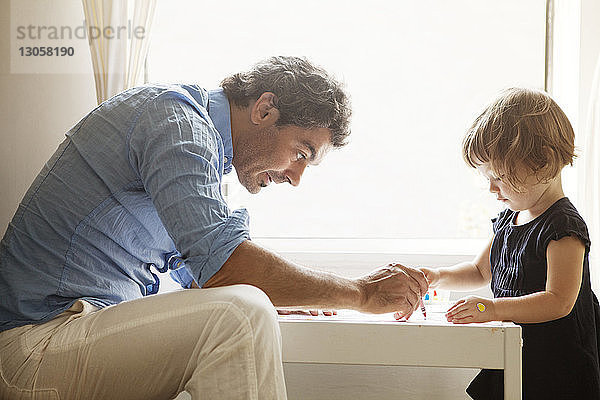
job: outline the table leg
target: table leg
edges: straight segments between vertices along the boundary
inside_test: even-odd
[[[522,400],[522,349],[521,326],[516,326],[514,327],[506,327],[504,336],[505,340],[504,351],[504,400]]]

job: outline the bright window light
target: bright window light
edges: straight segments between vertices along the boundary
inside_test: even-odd
[[[272,55],[303,55],[346,82],[354,107],[350,145],[328,155],[320,166],[307,169],[299,187],[272,185],[254,196],[235,186],[228,187],[231,206],[249,208],[252,237],[300,238],[468,239],[487,237],[491,233],[490,219],[500,210],[483,179],[465,165],[461,156],[461,140],[465,131],[486,103],[502,89],[513,86],[544,88],[545,0],[375,1],[309,0],[300,2],[267,0],[260,3],[234,1],[214,2],[172,0],[168,2],[158,2],[148,63],[149,81],[197,83],[206,88],[215,88],[225,76],[246,69],[255,62]]]

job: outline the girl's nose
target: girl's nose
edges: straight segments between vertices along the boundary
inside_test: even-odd
[[[489,191],[493,193],[498,193],[499,191],[499,190],[498,186],[494,183],[490,181],[489,184]]]

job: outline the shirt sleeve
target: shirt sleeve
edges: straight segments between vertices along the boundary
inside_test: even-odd
[[[589,252],[591,243],[586,225],[583,219],[579,215],[574,213],[569,210],[561,210],[563,213],[556,213],[541,233],[538,242],[543,244],[543,252],[545,253],[550,241],[557,241],[565,237],[570,236],[575,237],[580,240],[585,247],[586,251],[586,255]]]
[[[513,215],[509,208],[502,210],[497,216],[491,219],[491,220],[493,227],[493,233],[496,234],[498,230],[499,230],[505,226],[510,222],[512,215]]]
[[[141,113],[131,132],[129,140],[129,157],[132,168],[136,171],[153,203],[161,220],[188,268],[201,287],[217,272],[239,244],[249,239],[249,218],[246,209],[230,211],[221,194],[221,179],[223,168],[223,148],[220,136],[208,118],[207,112],[190,99],[177,92],[166,92],[151,101]]]

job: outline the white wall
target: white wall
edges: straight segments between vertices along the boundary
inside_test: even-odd
[[[0,0],[0,79],[0,236],[3,234],[23,195],[41,168],[62,140],[66,131],[95,106],[95,91],[92,73],[86,74],[10,74],[11,28],[11,12],[9,0]],[[82,22],[83,16],[80,2],[66,2],[70,7],[55,9],[62,14],[72,14],[75,21]]]
[[[576,153],[575,168],[566,168],[563,172],[565,191],[590,225],[592,209],[599,205],[585,204],[585,188],[583,184],[586,174],[583,167],[586,163],[585,159],[589,156],[585,141],[585,137],[589,115],[589,103],[595,70],[600,54],[600,0],[555,0],[555,12],[553,63],[551,78],[551,93],[565,111],[572,123],[576,133]],[[590,269],[592,281],[592,287],[597,293],[600,288],[600,267],[598,260],[597,238],[592,237],[592,245],[590,257]]]
[[[585,147],[584,136],[588,126],[590,99],[596,65],[600,60],[600,0],[581,0],[580,56],[579,75],[579,116],[580,122],[577,133],[578,139],[576,143],[581,147],[581,166],[584,159],[589,156]],[[598,238],[592,229],[591,235],[592,245],[590,257],[590,270],[593,289],[597,295],[600,290],[600,258]],[[599,204],[577,204],[582,213],[584,218],[588,218],[592,209],[598,209]],[[579,184],[580,194],[584,192],[583,184]],[[579,180],[583,176],[580,171]]]
[[[581,0],[581,11],[580,46],[579,87],[579,115],[580,125],[579,134],[584,129],[588,116],[588,111],[591,88],[597,60],[600,55],[600,1],[596,0]]]

